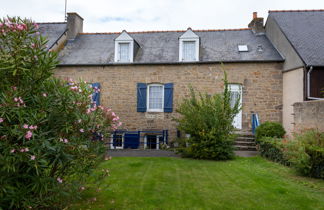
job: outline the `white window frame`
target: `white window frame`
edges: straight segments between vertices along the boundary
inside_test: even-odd
[[[147,107],[147,112],[163,112],[164,110],[164,85],[162,84],[151,84],[147,85],[147,99],[146,103]],[[150,87],[154,87],[155,86],[162,87],[162,108],[160,109],[150,109],[149,106],[149,101],[150,97],[149,93]]]
[[[179,46],[179,61],[182,62],[188,62],[199,61],[199,38],[187,38],[183,39],[180,39]],[[184,42],[195,42],[195,59],[191,60],[184,60],[183,50]]]
[[[134,41],[115,41],[115,62],[126,63],[133,62],[133,54],[134,48],[133,44],[134,46]],[[120,44],[129,44],[129,60],[127,61],[121,61],[120,56]]]

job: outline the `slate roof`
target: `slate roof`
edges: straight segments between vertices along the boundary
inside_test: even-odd
[[[62,35],[64,34],[67,28],[67,24],[63,22],[61,23],[38,23],[39,27],[39,32],[48,39],[48,44],[47,42],[48,48],[49,50],[61,36]]]
[[[324,66],[324,10],[298,10],[296,11],[269,11],[269,18],[274,18],[280,28],[296,51],[307,66]]]
[[[283,59],[269,41],[265,35],[254,35],[250,29],[239,29],[237,30],[218,30],[194,31],[200,38],[200,53],[199,62],[250,62],[283,61]],[[72,41],[68,41],[64,49],[59,54],[60,64],[67,65],[97,65],[95,64],[105,65],[114,64],[114,40],[120,33],[83,33],[78,35],[76,39]],[[133,64],[175,63],[179,63],[179,37],[186,31],[162,31],[160,32],[139,32],[127,33],[139,44],[140,48],[134,58]],[[238,52],[238,44],[248,45],[249,52]]]

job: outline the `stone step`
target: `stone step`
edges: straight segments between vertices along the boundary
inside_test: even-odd
[[[234,145],[250,146],[256,146],[255,142],[253,141],[235,141]]]
[[[236,151],[257,151],[256,146],[248,146],[238,145],[234,145]]]
[[[235,139],[238,141],[248,141],[255,142],[255,138],[253,137],[249,137],[239,136]]]

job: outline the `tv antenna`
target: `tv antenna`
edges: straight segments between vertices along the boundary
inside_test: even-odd
[[[64,21],[67,21],[67,0],[65,0],[65,8],[64,17]]]

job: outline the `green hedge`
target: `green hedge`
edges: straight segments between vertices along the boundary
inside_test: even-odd
[[[264,137],[257,140],[261,156],[273,161],[281,163],[281,164],[291,166],[297,170],[302,175],[311,177],[324,179],[324,133],[314,130],[309,130],[299,134],[295,135],[294,139],[289,140],[289,141],[278,138]]]
[[[282,138],[285,134],[286,133],[283,127],[280,123],[274,122],[264,122],[266,123],[262,123],[258,128],[257,126],[256,133],[256,139],[260,139],[264,137],[273,137]]]
[[[284,144],[282,143],[282,139],[278,138],[264,137],[260,139],[256,142],[259,144],[259,149],[261,156],[273,161],[276,162],[286,165],[289,165],[289,161],[286,159],[283,151],[284,147]]]
[[[314,146],[310,146],[305,149],[305,151],[309,156],[309,166],[310,164],[309,174],[311,177],[320,178],[324,179],[324,148]]]

